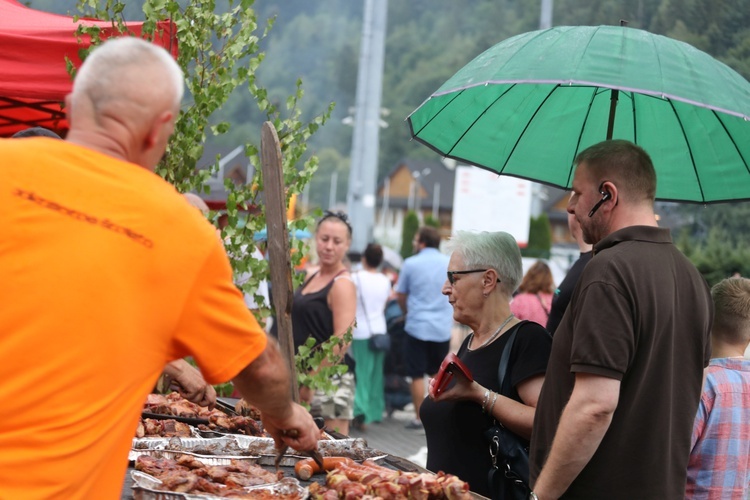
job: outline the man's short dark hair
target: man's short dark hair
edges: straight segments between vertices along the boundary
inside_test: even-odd
[[[417,235],[417,241],[423,244],[429,248],[439,248],[440,240],[440,236],[436,228],[428,226],[423,226],[418,229]]]
[[[27,129],[19,131],[12,136],[12,138],[39,137],[47,137],[59,139],[63,139],[59,135],[52,131],[42,127],[32,127]]]
[[[655,170],[651,158],[644,149],[626,140],[608,140],[593,145],[578,154],[575,160],[576,167],[585,162],[588,172],[592,173],[597,182],[610,181],[633,199],[642,198],[653,202],[655,198],[657,180]]]
[[[377,268],[382,263],[383,259],[383,252],[382,248],[379,244],[375,243],[371,243],[367,245],[367,246],[363,254],[364,259],[368,266],[373,268]]]

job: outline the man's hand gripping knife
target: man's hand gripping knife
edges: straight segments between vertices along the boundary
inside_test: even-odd
[[[279,450],[289,446],[299,451],[310,451],[317,450],[317,443],[320,436],[320,431],[307,410],[291,400],[290,370],[281,356],[276,340],[269,338],[265,351],[237,375],[233,382],[245,400],[260,410],[264,428],[273,438]]]

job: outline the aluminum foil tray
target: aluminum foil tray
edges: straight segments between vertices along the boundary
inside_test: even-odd
[[[318,443],[318,449],[324,457],[341,456],[350,458],[356,461],[361,461],[365,459],[375,459],[383,456],[384,453],[367,447],[367,443],[363,438],[350,439],[330,440],[320,440]],[[247,449],[253,456],[276,456],[275,442],[270,438],[257,438],[245,436],[236,436],[237,441],[241,447]],[[291,457],[295,463],[301,458],[305,458],[308,456],[290,448],[284,458],[282,464],[289,462],[286,458]]]
[[[146,441],[134,439],[132,448],[129,453],[129,461],[135,461],[139,456],[147,455],[157,458],[164,458],[173,459],[182,454],[194,456],[200,461],[208,465],[229,465],[233,460],[249,461],[256,464],[259,457],[247,454],[241,454],[219,453],[213,454],[199,453],[203,449],[211,445],[220,447],[232,444],[239,446],[236,440],[229,438],[164,438],[160,440],[150,439]],[[180,449],[168,449],[170,444],[180,446]],[[180,440],[174,442],[171,440]]]
[[[254,464],[257,463],[260,457],[245,455],[203,455],[187,451],[163,450],[131,450],[129,454],[129,461],[135,461],[139,456],[148,455],[157,458],[163,458],[175,460],[181,455],[189,455],[194,457],[199,461],[207,465],[213,466],[224,465],[230,465],[233,460],[247,461]]]
[[[158,489],[161,484],[161,480],[139,471],[131,471],[131,476],[133,480],[133,496],[135,500],[218,500],[222,497],[208,494],[192,494],[164,491]],[[298,499],[303,500],[308,498],[309,494],[306,488],[302,487],[295,478],[284,478],[281,482],[245,488],[248,493],[266,491],[281,499],[289,500]]]
[[[230,437],[214,438],[188,437],[180,437],[176,438],[134,438],[132,442],[132,449],[166,449],[172,439],[178,439],[182,447],[186,449],[190,449],[200,446],[206,446],[214,444],[219,445],[225,445],[234,442],[240,446],[244,445],[238,441]]]

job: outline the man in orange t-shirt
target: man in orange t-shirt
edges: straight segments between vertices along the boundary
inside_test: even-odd
[[[167,183],[151,171],[163,154],[177,115],[183,87],[182,72],[165,50],[141,40],[125,37],[111,40],[94,50],[78,73],[66,107],[71,125],[66,141],[39,138],[0,140],[0,157],[3,161],[0,179],[0,283],[0,490],[0,498],[117,498],[122,487],[128,453],[144,400],[167,362],[192,354],[209,384],[233,380],[243,397],[261,410],[265,427],[277,441],[302,450],[315,449],[319,432],[307,411],[290,400],[290,375],[275,343],[269,340],[244,305],[242,295],[233,284],[231,267],[213,227]]]

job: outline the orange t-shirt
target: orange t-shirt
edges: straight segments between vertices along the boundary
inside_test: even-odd
[[[266,336],[244,304],[242,295],[233,284],[230,264],[213,227],[167,182],[146,169],[67,142],[45,138],[0,140],[0,346],[0,498],[117,498],[122,487],[130,445],[144,400],[167,362],[190,354],[196,359],[206,380],[216,384],[233,378],[266,348]]]

